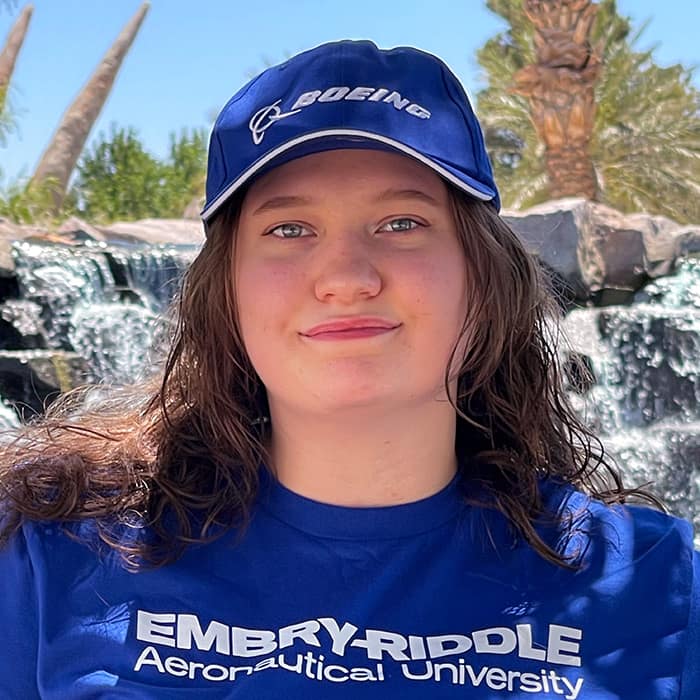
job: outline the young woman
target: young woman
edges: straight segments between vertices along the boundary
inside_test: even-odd
[[[638,491],[627,489],[565,400],[552,330],[556,309],[537,265],[498,214],[499,200],[478,122],[458,81],[439,59],[409,47],[382,51],[369,42],[343,41],[316,47],[264,72],[234,96],[217,119],[211,138],[205,210],[206,242],[183,282],[171,351],[157,380],[104,397],[70,396],[4,448],[0,469],[3,550],[0,554],[0,608],[5,630],[0,652],[1,698],[561,698],[579,700],[698,698],[698,567],[689,525],[648,507],[621,505]]]

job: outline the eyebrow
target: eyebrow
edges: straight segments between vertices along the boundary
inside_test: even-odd
[[[420,190],[412,189],[395,189],[391,188],[385,190],[378,194],[374,201],[379,202],[410,199],[422,201],[436,207],[441,206],[440,202],[430,195]],[[256,209],[252,214],[254,216],[265,212],[297,206],[309,205],[314,203],[314,199],[305,197],[284,195],[273,197],[267,200]]]

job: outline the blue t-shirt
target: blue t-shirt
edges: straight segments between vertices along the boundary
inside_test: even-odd
[[[0,699],[208,698],[300,699],[435,699],[660,700],[700,698],[700,623],[698,569],[689,524],[646,508],[605,507],[568,488],[545,483],[546,501],[572,515],[573,535],[563,539],[553,526],[542,525],[543,538],[578,557],[579,567],[570,571],[547,562],[523,542],[514,540],[502,516],[487,509],[464,505],[456,480],[438,494],[408,505],[377,508],[345,508],[314,502],[273,483],[264,486],[244,537],[232,532],[211,543],[190,547],[178,562],[156,570],[128,573],[113,555],[99,556],[55,525],[29,524],[0,555],[0,617],[3,627],[0,651]]]

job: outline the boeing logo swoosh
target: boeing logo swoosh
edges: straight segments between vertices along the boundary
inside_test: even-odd
[[[249,122],[249,127],[252,134],[253,142],[258,146],[262,141],[266,131],[272,124],[280,120],[298,113],[302,109],[298,109],[287,112],[282,112],[279,106],[281,99],[274,103],[261,109],[253,115]]]

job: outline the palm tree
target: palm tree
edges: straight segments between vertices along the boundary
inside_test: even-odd
[[[637,51],[634,47],[642,31],[632,35],[630,21],[618,14],[615,0],[602,0],[597,6],[587,0],[487,0],[488,7],[508,21],[509,28],[487,42],[477,56],[486,73],[489,86],[478,94],[478,108],[506,206],[517,208],[529,206],[554,196],[577,195],[603,202],[622,210],[664,214],[680,222],[700,221],[700,93],[692,84],[692,72],[679,65],[661,69],[653,60],[653,50]]]
[[[9,116],[6,112],[8,89],[18,55],[24,41],[33,10],[33,5],[26,5],[22,11],[9,33],[4,46],[0,54],[0,139],[1,141],[8,126]]]
[[[122,31],[105,55],[88,82],[66,112],[51,141],[44,152],[31,180],[30,186],[39,186],[51,183],[55,209],[59,210],[65,197],[69,180],[90,132],[107,98],[125,56],[132,44],[149,8],[149,2],[144,2]]]
[[[524,0],[524,12],[534,29],[533,40],[537,62],[521,68],[514,74],[514,93],[528,97],[531,117],[537,134],[545,149],[545,166],[548,178],[550,197],[582,196],[592,200],[598,195],[596,176],[589,149],[595,117],[594,86],[600,72],[600,60],[591,46],[590,37],[591,29],[598,7],[589,0],[558,0],[547,2],[540,0]]]

